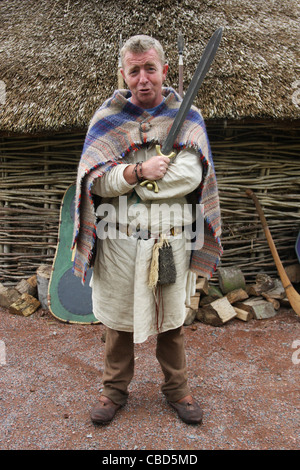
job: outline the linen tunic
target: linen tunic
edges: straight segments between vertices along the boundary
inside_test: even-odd
[[[133,332],[134,343],[142,343],[151,335],[181,326],[185,319],[186,299],[194,292],[196,274],[189,272],[190,251],[187,247],[184,232],[170,236],[170,228],[180,228],[192,220],[193,214],[188,215],[183,209],[187,201],[186,196],[199,186],[202,178],[202,166],[197,152],[192,149],[181,150],[171,161],[164,177],[157,181],[159,192],[150,191],[138,184],[131,185],[127,183],[123,175],[125,167],[140,161],[145,161],[158,153],[153,145],[131,153],[123,159],[124,163],[113,168],[102,177],[96,179],[92,188],[93,193],[102,197],[101,203],[97,210],[98,216],[102,217],[101,223],[118,223],[124,236],[105,237],[102,231],[98,231],[97,250],[91,283],[94,315],[101,322],[110,328],[122,331]],[[128,224],[135,228],[137,221],[142,229],[148,229],[152,233],[166,233],[173,252],[176,269],[176,283],[164,286],[159,286],[154,290],[148,286],[148,280],[153,248],[156,238],[138,239],[134,235],[128,236],[123,233]],[[163,203],[172,207],[172,216],[168,218],[153,218]],[[111,209],[111,214],[104,216],[104,209]]]

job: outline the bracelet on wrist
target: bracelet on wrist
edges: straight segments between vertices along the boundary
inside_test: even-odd
[[[144,179],[142,170],[142,166],[143,162],[139,162],[140,173],[140,177],[143,181]]]
[[[144,180],[142,172],[142,163],[144,162],[140,162],[136,163],[136,164],[134,168],[134,172],[136,176],[137,182],[139,183],[143,181]],[[140,176],[138,173],[138,167],[140,170]]]

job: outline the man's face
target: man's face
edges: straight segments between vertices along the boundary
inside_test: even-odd
[[[125,81],[132,94],[132,103],[144,109],[150,109],[160,104],[162,100],[162,85],[166,77],[168,66],[167,64],[162,65],[155,49],[150,49],[149,51],[142,53],[138,53],[126,52],[124,60],[124,67],[121,71]]]

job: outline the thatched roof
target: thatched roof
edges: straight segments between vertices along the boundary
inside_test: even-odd
[[[0,84],[2,88],[0,103],[0,131],[27,132],[85,129],[96,108],[117,86],[118,51],[120,34],[125,39],[134,34],[145,33],[157,37],[164,45],[170,66],[170,71],[167,84],[178,88],[178,78],[177,34],[180,30],[185,38],[184,61],[184,88],[188,85],[206,43],[217,27],[223,26],[223,39],[212,67],[200,90],[195,103],[201,108],[205,118],[250,118],[297,119],[299,115],[299,72],[297,65],[299,46],[299,13],[298,0],[254,0],[250,2],[238,0],[158,0],[150,1],[130,0],[26,0],[1,0],[0,5]]]

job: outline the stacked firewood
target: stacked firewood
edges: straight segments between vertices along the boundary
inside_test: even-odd
[[[38,308],[48,309],[47,301],[48,285],[51,272],[51,266],[47,265],[40,265],[35,275],[20,281],[13,287],[8,287],[0,283],[0,307],[8,308],[9,313],[26,316],[25,317],[32,315]]]
[[[264,273],[257,274],[255,283],[246,284],[244,275],[240,268],[228,267],[218,268],[217,276],[218,284],[210,282],[205,278],[198,278],[195,292],[186,306],[186,312],[185,325],[191,325],[194,321],[198,321],[215,326],[221,326],[235,318],[246,322],[252,319],[260,320],[274,317],[281,307],[291,308],[281,281]],[[51,265],[40,265],[35,274],[27,279],[23,279],[16,285],[12,287],[7,287],[0,283],[0,307],[8,308],[10,313],[28,316],[40,308],[47,309],[48,305],[47,297],[49,280],[51,276]],[[289,279],[295,284],[300,286],[300,264],[287,268]]]
[[[267,274],[261,273],[257,274],[255,283],[246,285],[245,278],[242,271],[238,268],[219,268],[217,274],[218,280],[218,284],[210,284],[206,278],[198,278],[196,286],[196,293],[191,299],[189,304],[186,308],[186,316],[185,325],[190,325],[195,320],[215,326],[221,326],[230,320],[234,318],[244,321],[265,319],[275,316],[281,306],[291,308],[280,280],[272,278]],[[295,274],[298,280],[300,265]]]

